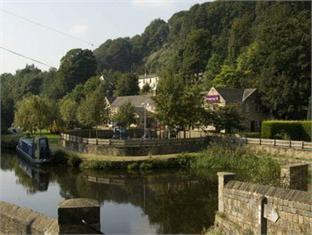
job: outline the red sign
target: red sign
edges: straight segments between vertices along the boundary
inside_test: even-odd
[[[211,103],[218,103],[220,99],[219,95],[210,95],[208,96],[207,97],[206,95],[205,100]]]

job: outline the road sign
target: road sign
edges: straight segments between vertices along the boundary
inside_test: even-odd
[[[278,220],[279,216],[276,210],[277,209],[275,209],[272,207],[266,204],[264,206],[264,217],[269,220],[273,222],[274,223]]]

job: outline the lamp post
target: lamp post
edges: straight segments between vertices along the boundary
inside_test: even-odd
[[[144,133],[143,138],[146,138],[146,132],[147,118],[147,114],[146,109],[149,105],[149,103],[144,103],[143,101],[142,105],[144,110],[143,109],[144,115]]]

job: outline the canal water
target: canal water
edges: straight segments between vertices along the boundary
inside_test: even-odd
[[[34,168],[22,161],[14,154],[2,154],[1,159],[0,184],[0,200],[16,204],[20,206],[30,208],[51,217],[57,217],[57,205],[65,199],[82,197],[95,199],[100,203],[101,223],[101,230],[106,234],[114,234],[119,233],[136,234],[201,233],[203,229],[212,225],[214,221],[214,214],[217,209],[217,181],[216,172],[204,173],[199,174],[198,172],[172,170],[147,172],[143,173],[123,171],[113,171],[109,172],[90,170],[82,170],[65,167]]]

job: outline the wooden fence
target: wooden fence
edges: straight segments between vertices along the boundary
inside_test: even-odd
[[[202,143],[207,140],[207,137],[201,137],[181,139],[123,139],[125,140],[115,139],[85,138],[77,136],[62,133],[61,138],[68,141],[79,143],[91,144],[100,145],[121,147],[125,146],[130,147],[136,147],[145,146],[147,147],[163,145],[171,145],[173,144],[178,145],[182,145],[188,143]],[[312,142],[297,141],[289,140],[266,139],[258,138],[243,138],[245,137],[238,138],[234,137],[233,140],[243,144],[252,144],[290,148],[308,150],[312,150]],[[208,136],[212,140],[214,137],[218,138],[217,136]]]
[[[275,146],[287,148],[301,149],[308,150],[312,150],[312,142],[299,141],[287,140],[270,139],[254,138],[240,138],[241,142],[247,144],[253,144],[262,145]]]
[[[107,139],[85,138],[77,136],[62,133],[61,135],[61,139],[72,142],[90,144],[107,146],[122,147],[147,147],[170,145],[181,145],[193,143],[195,144],[198,143],[203,143],[207,142],[207,137],[202,137],[183,139],[141,139],[137,138],[129,139]]]

